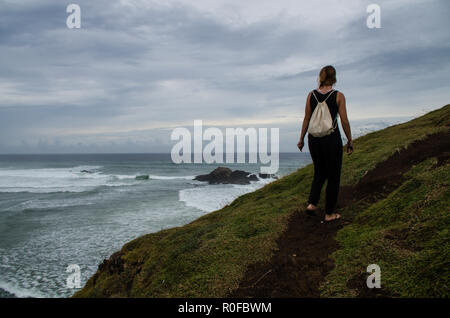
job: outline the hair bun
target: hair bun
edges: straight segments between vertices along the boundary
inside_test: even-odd
[[[319,87],[327,85],[333,86],[336,82],[336,71],[334,67],[330,65],[326,65],[328,66],[323,67],[319,73]]]

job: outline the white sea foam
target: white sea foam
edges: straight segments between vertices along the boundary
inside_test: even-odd
[[[134,179],[137,177],[134,175],[115,175],[113,176],[119,180],[127,180]]]
[[[137,176],[148,175],[150,180],[192,180],[196,177],[194,176],[169,176],[153,175],[151,174],[149,175],[145,173],[139,173],[135,175],[117,175],[113,176],[120,180],[132,179],[136,179]]]
[[[88,191],[100,186],[111,186],[111,187],[132,185],[137,183],[128,181],[126,179],[132,180],[136,179],[134,175],[131,176],[102,174],[98,170],[101,166],[76,166],[78,167],[62,168],[19,169],[0,169],[0,192],[21,192],[42,193],[65,192],[81,192]]]
[[[158,180],[172,180],[177,179],[192,180],[196,177],[194,176],[163,176],[153,175],[149,175],[150,180],[151,179]]]
[[[29,209],[42,209],[59,208],[63,208],[77,206],[82,206],[91,205],[95,203],[83,198],[77,198],[75,199],[34,199],[25,201],[12,206],[8,208],[4,209],[4,211],[13,211]]]
[[[118,175],[104,174],[99,171],[102,166],[77,166],[68,168],[50,168],[28,169],[22,169],[0,168],[0,192],[21,192],[42,193],[65,192],[81,192],[88,191],[100,186],[105,186],[116,187],[137,184],[139,180],[135,180],[137,175],[145,175],[145,173],[133,175]],[[149,175],[149,178],[155,180],[192,180],[196,176],[175,176]]]
[[[77,291],[66,287],[67,264],[78,264],[81,268],[82,286],[95,273],[98,264],[125,243],[143,234],[157,231],[164,228],[179,226],[189,222],[203,214],[194,209],[186,207],[176,199],[171,202],[157,201],[149,206],[148,202],[133,202],[132,208],[111,208],[104,212],[93,213],[85,218],[80,218],[78,212],[67,209],[66,213],[30,215],[22,216],[31,222],[36,221],[46,225],[45,230],[35,229],[32,239],[15,242],[6,248],[0,248],[0,288],[19,297],[67,297]],[[126,202],[127,195],[121,196]]]
[[[259,181],[246,185],[228,185],[224,184],[199,186],[194,188],[184,189],[179,191],[179,200],[183,202],[190,207],[194,207],[203,211],[210,212],[217,210],[232,202],[236,198],[244,194],[254,191],[268,183],[274,181],[274,179],[260,179]]]
[[[0,281],[0,289],[2,289],[18,298],[26,298],[30,297],[35,298],[44,298],[47,296],[40,292],[32,289],[27,289],[16,286],[13,284],[8,282]]]

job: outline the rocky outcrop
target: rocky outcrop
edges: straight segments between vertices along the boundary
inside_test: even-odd
[[[207,182],[210,184],[248,184],[252,181],[257,181],[258,177],[254,174],[244,171],[240,170],[236,170],[232,171],[231,169],[224,167],[218,167],[210,173],[205,175],[200,175],[195,177],[194,180]]]

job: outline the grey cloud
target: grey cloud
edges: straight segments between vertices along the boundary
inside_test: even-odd
[[[188,5],[141,7],[121,6],[118,1],[78,1],[82,9],[82,30],[70,30],[65,27],[65,3],[39,0],[0,3],[0,152],[15,152],[23,149],[57,151],[90,151],[97,146],[103,151],[156,151],[164,139],[169,145],[167,127],[197,119],[228,122],[245,119],[252,121],[283,118],[302,119],[305,94],[314,87],[318,70],[324,64],[334,64],[338,70],[338,88],[346,93],[350,115],[354,118],[384,116],[416,115],[425,107],[439,107],[447,103],[450,96],[443,88],[448,87],[449,56],[448,5],[445,1],[433,1],[432,5],[415,1],[403,7],[394,7],[390,1],[382,1],[382,30],[369,30],[365,25],[366,12],[349,17],[347,23],[325,32],[306,25],[288,26],[279,15],[237,27],[231,26],[211,15]],[[295,151],[295,147],[281,136],[284,149]],[[138,131],[156,134],[159,139],[145,138]],[[293,130],[284,129],[286,136],[291,136],[300,124],[292,124]],[[161,126],[159,133],[147,127]],[[417,20],[424,14],[431,18]]]

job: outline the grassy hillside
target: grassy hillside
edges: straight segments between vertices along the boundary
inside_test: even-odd
[[[288,227],[290,217],[306,205],[314,168],[309,165],[258,190],[240,197],[224,208],[204,216],[187,225],[143,236],[128,243],[103,264],[82,290],[76,293],[74,297],[225,297],[237,289],[250,264],[269,262],[278,249],[277,240]],[[338,232],[336,238],[340,246],[331,256],[335,264],[334,269],[328,273],[320,288],[321,295],[326,297],[363,296],[359,283],[364,281],[365,270],[368,264],[376,263],[382,268],[382,285],[388,296],[448,296],[449,274],[446,262],[449,258],[449,209],[450,197],[448,183],[450,171],[447,157],[437,158],[430,156],[404,173],[400,182],[383,197],[375,202],[357,201],[340,210],[349,223]],[[366,135],[355,140],[355,153],[350,156],[344,155],[342,177],[342,186],[353,186],[382,162],[411,145],[414,141],[421,140],[434,133],[448,133],[450,126],[450,104],[411,121]],[[319,206],[324,206],[323,195]]]

